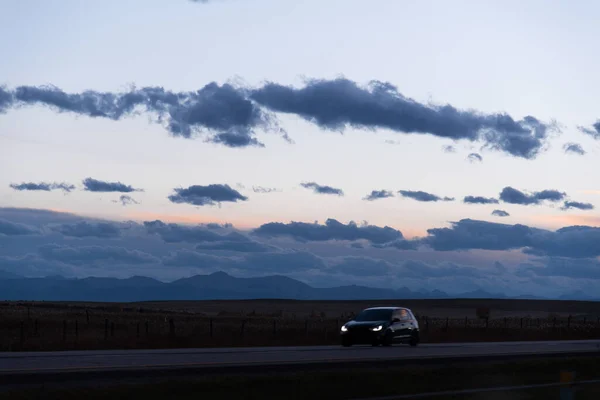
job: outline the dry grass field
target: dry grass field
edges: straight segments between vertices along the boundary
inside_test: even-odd
[[[337,344],[339,327],[348,320],[349,315],[367,307],[393,304],[411,308],[419,318],[423,343],[477,341],[543,340],[564,339],[600,339],[600,302],[511,300],[446,299],[441,300],[363,301],[308,301],[274,300],[117,303],[21,302],[0,302],[0,351],[40,351],[82,349],[132,349],[235,346],[317,345]],[[489,311],[488,318],[481,314],[481,309]]]

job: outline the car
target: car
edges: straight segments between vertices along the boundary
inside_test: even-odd
[[[413,313],[409,308],[403,307],[371,307],[363,310],[340,328],[341,343],[344,347],[348,347],[354,344],[370,344],[373,346],[390,346],[396,343],[406,343],[413,347],[418,345],[420,340],[419,324]]]

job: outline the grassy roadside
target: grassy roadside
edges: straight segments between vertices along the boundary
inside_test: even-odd
[[[65,400],[122,398],[129,400],[188,399],[209,398],[213,400],[241,398],[246,399],[277,399],[296,400],[313,398],[342,399],[353,399],[379,396],[482,387],[558,382],[560,370],[567,369],[576,371],[578,380],[600,378],[600,357],[566,357],[562,359],[541,359],[506,362],[496,362],[449,364],[430,366],[409,365],[402,367],[388,367],[384,366],[352,368],[341,370],[306,373],[279,372],[266,375],[244,375],[209,377],[196,377],[184,380],[169,379],[170,381],[86,388],[34,389],[0,393],[1,400],[58,399]],[[559,388],[510,392],[485,393],[443,398],[468,399],[541,399],[558,398]],[[600,384],[577,389],[577,400],[600,398]]]

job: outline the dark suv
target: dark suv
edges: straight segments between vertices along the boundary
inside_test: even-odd
[[[390,346],[394,343],[407,343],[413,346],[417,346],[419,342],[419,326],[415,317],[410,309],[403,307],[374,307],[363,310],[351,320],[342,326],[340,332],[342,345],[347,347],[356,344],[365,344]]]

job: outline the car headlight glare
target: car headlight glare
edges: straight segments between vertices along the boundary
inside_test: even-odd
[[[346,326],[342,326],[341,329],[342,332],[346,332],[348,330]]]
[[[373,328],[372,327],[372,331],[378,332],[376,331],[381,331],[383,327],[384,326],[380,325],[378,326],[377,326]]]

